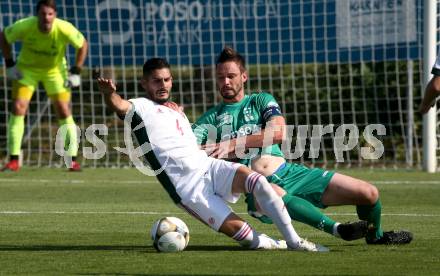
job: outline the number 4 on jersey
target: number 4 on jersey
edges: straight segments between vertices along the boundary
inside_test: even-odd
[[[181,127],[179,123],[179,121],[180,120],[176,119],[176,127],[178,131],[179,131],[182,136],[184,135],[183,129]]]

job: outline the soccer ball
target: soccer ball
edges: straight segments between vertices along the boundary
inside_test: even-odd
[[[189,240],[189,230],[187,226],[181,219],[174,217],[165,217],[156,221],[153,225],[150,232],[151,237],[153,241],[153,245],[157,251],[162,252],[178,252],[184,250],[188,244]]]

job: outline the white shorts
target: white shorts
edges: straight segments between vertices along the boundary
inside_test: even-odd
[[[183,197],[179,206],[198,219],[217,231],[223,223],[226,218],[233,211],[226,202],[236,203],[240,197],[240,194],[232,194],[232,184],[237,168],[243,165],[229,162],[223,160],[213,160],[212,164],[205,173],[204,177],[199,181],[203,181],[203,189],[195,195],[192,196],[191,199],[184,199]]]

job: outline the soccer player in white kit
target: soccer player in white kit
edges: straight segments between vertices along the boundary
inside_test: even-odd
[[[97,78],[98,85],[107,105],[122,118],[131,125],[131,129],[139,144],[147,151],[144,156],[153,170],[157,173],[156,177],[177,205],[213,229],[223,233],[239,242],[242,246],[252,249],[281,249],[285,248],[304,251],[327,251],[327,248],[302,239],[298,236],[291,224],[291,219],[282,200],[275,192],[265,178],[243,165],[215,159],[207,156],[205,152],[199,148],[189,122],[183,112],[178,112],[168,107],[172,81],[170,66],[166,60],[159,58],[152,58],[143,65],[143,76],[140,82],[146,93],[145,98],[132,99],[128,101],[121,98],[116,92],[116,87],[111,79]],[[226,202],[235,203],[242,193],[253,193],[261,208],[271,217],[286,241],[275,240],[263,234],[257,233],[252,227],[233,212]]]

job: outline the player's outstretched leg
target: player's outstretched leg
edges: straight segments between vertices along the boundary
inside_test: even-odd
[[[338,236],[344,240],[349,241],[360,239],[366,237],[368,228],[368,223],[365,221],[360,221],[337,224],[335,224],[336,228],[336,230],[335,235]]]
[[[368,224],[366,221],[362,221],[343,223],[336,222],[316,208],[313,204],[306,200],[297,196],[286,194],[282,197],[289,214],[293,220],[307,224],[319,230],[324,231],[336,237],[349,241],[363,238],[367,235]],[[265,215],[261,213],[261,209],[255,201],[252,195],[248,194],[246,197],[246,201],[248,208],[248,213],[259,220],[264,223],[273,223],[271,219]],[[276,185],[272,185],[272,187],[277,187]],[[277,192],[281,196],[281,192]]]
[[[369,244],[405,244],[411,242],[412,238],[412,234],[407,231],[397,231],[383,232],[381,225],[381,202],[379,198],[379,192],[375,186],[365,181],[341,174],[335,173],[322,197],[322,203],[327,206],[340,205],[356,205],[356,209],[359,219],[362,220],[367,221],[368,227],[366,238],[366,242]]]
[[[316,246],[303,246],[304,242],[298,235],[291,224],[291,219],[287,211],[281,198],[276,193],[271,186],[263,176],[255,172],[252,172],[246,176],[245,189],[246,193],[252,193],[263,212],[269,216],[275,224],[286,240],[289,249],[295,250],[318,251],[324,247]],[[310,241],[309,244],[313,244]]]
[[[261,234],[254,230],[251,225],[250,225],[234,213],[232,211],[226,218],[221,225],[218,231],[232,238],[236,241],[243,247],[249,249],[261,249],[265,250],[286,249],[287,247],[285,240],[277,240],[270,237],[264,234]]]
[[[256,248],[259,249],[271,250],[276,249],[287,249],[287,244],[285,240],[277,240],[272,238],[265,234],[262,234],[258,233],[259,242],[259,246]]]
[[[238,242],[241,246],[251,249],[263,249],[267,250],[282,249],[286,249],[288,244],[283,240],[277,240],[270,237],[264,234],[257,233],[247,222],[244,222],[242,226],[235,234],[232,238]]]
[[[401,231],[389,231],[383,232],[382,236],[380,238],[370,239],[366,239],[367,244],[380,245],[394,245],[407,244],[411,242],[413,238],[413,234],[411,232],[403,230],[399,230]]]
[[[288,247],[288,250],[298,251],[302,251],[321,252],[328,252],[329,250],[328,248],[319,244],[316,244],[305,239],[301,238],[298,246],[299,247],[293,248]]]
[[[295,220],[309,225],[314,227],[317,229],[322,230],[330,234],[348,241],[364,238],[367,233],[367,227],[368,225],[366,221],[362,221],[343,223],[336,222],[332,219],[324,214],[316,208],[313,204],[306,200],[297,196],[287,194],[283,196],[283,200],[291,217]]]
[[[381,203],[378,199],[374,205],[367,205],[357,206],[357,210],[359,218],[368,220],[368,230],[366,238],[366,243],[369,244],[391,245],[406,244],[411,242],[413,238],[412,232],[402,230],[400,231],[390,231],[384,232],[381,227]]]

